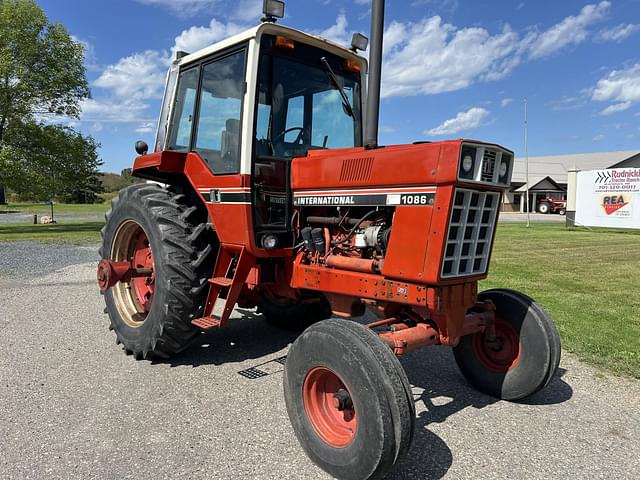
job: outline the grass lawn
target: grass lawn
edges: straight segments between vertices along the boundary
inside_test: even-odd
[[[28,241],[59,242],[77,244],[99,243],[100,239],[100,230],[105,222],[70,222],[49,225],[17,224],[0,224],[0,242],[7,241]]]
[[[481,284],[481,289],[504,287],[522,291],[539,302],[557,323],[564,349],[576,353],[581,359],[614,372],[640,378],[640,232],[603,230],[567,229],[562,225],[534,224],[529,228],[522,224],[499,225],[488,279]]]
[[[99,204],[54,204],[54,217],[57,215],[83,215],[104,214],[110,207],[110,201]],[[11,203],[7,205],[0,205],[0,214],[5,213],[22,213],[27,214],[50,215],[50,205],[42,203]]]

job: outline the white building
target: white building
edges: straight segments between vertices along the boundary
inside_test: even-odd
[[[531,211],[535,211],[538,197],[549,197],[559,199],[566,199],[567,181],[567,172],[571,170],[589,170],[615,168],[640,167],[640,150],[629,151],[607,152],[553,156],[529,157],[529,203]],[[525,197],[527,188],[525,159],[521,157],[515,159],[511,190],[505,194],[503,202],[503,210],[524,212],[526,207]]]

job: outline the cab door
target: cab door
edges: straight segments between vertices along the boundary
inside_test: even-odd
[[[185,173],[206,203],[211,220],[221,242],[234,244],[251,245],[251,219],[250,176],[241,174],[241,157],[243,110],[246,94],[246,72],[247,50],[246,45],[221,53],[185,67],[179,75],[175,105],[166,149],[188,153],[185,165]]]

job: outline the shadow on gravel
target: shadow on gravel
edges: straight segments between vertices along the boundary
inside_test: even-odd
[[[211,331],[203,334],[183,353],[167,360],[155,360],[154,363],[165,363],[171,366],[188,366],[219,365],[229,363],[236,363],[251,359],[259,359],[279,351],[291,344],[297,338],[298,333],[288,331],[276,328],[268,324],[261,315],[249,310],[238,309],[243,317],[231,319],[224,328]]]
[[[443,439],[428,429],[429,424],[445,422],[448,418],[469,407],[480,409],[500,401],[492,397],[483,394],[470,387],[458,371],[451,351],[445,347],[433,347],[409,355],[401,360],[413,387],[417,410],[427,409],[418,414],[413,445],[409,454],[394,470],[386,480],[427,479],[441,479],[453,465],[453,454]],[[557,404],[569,400],[573,394],[572,387],[561,379],[567,371],[561,367],[548,386],[528,399],[518,403],[535,406],[541,406]]]

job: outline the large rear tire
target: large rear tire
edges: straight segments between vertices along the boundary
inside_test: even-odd
[[[484,333],[464,336],[453,350],[456,362],[466,379],[481,392],[501,399],[514,401],[530,396],[546,386],[557,370],[561,354],[560,338],[552,320],[546,312],[530,298],[522,293],[506,289],[495,289],[482,292],[478,297],[480,301],[492,300],[496,308],[496,319],[495,323],[497,344],[487,344]]]
[[[306,453],[315,464],[333,476],[342,480],[382,479],[411,446],[415,422],[415,408],[410,386],[404,370],[389,348],[380,341],[377,335],[365,326],[346,320],[329,319],[311,326],[293,344],[288,354],[284,376],[284,387],[286,406],[295,434]]]
[[[132,267],[152,270],[152,276],[133,279],[129,282],[120,282],[105,292],[106,309],[118,343],[123,345],[126,353],[134,355],[136,359],[156,357],[166,358],[185,349],[200,331],[189,322],[202,311],[206,293],[207,279],[211,272],[214,259],[211,233],[196,206],[189,206],[184,195],[177,194],[155,184],[137,184],[123,190],[112,200],[112,209],[106,214],[106,224],[102,231],[101,257],[118,262],[128,261]]]
[[[538,206],[538,212],[542,214],[548,214],[550,211],[550,204],[546,202],[541,202]]]

